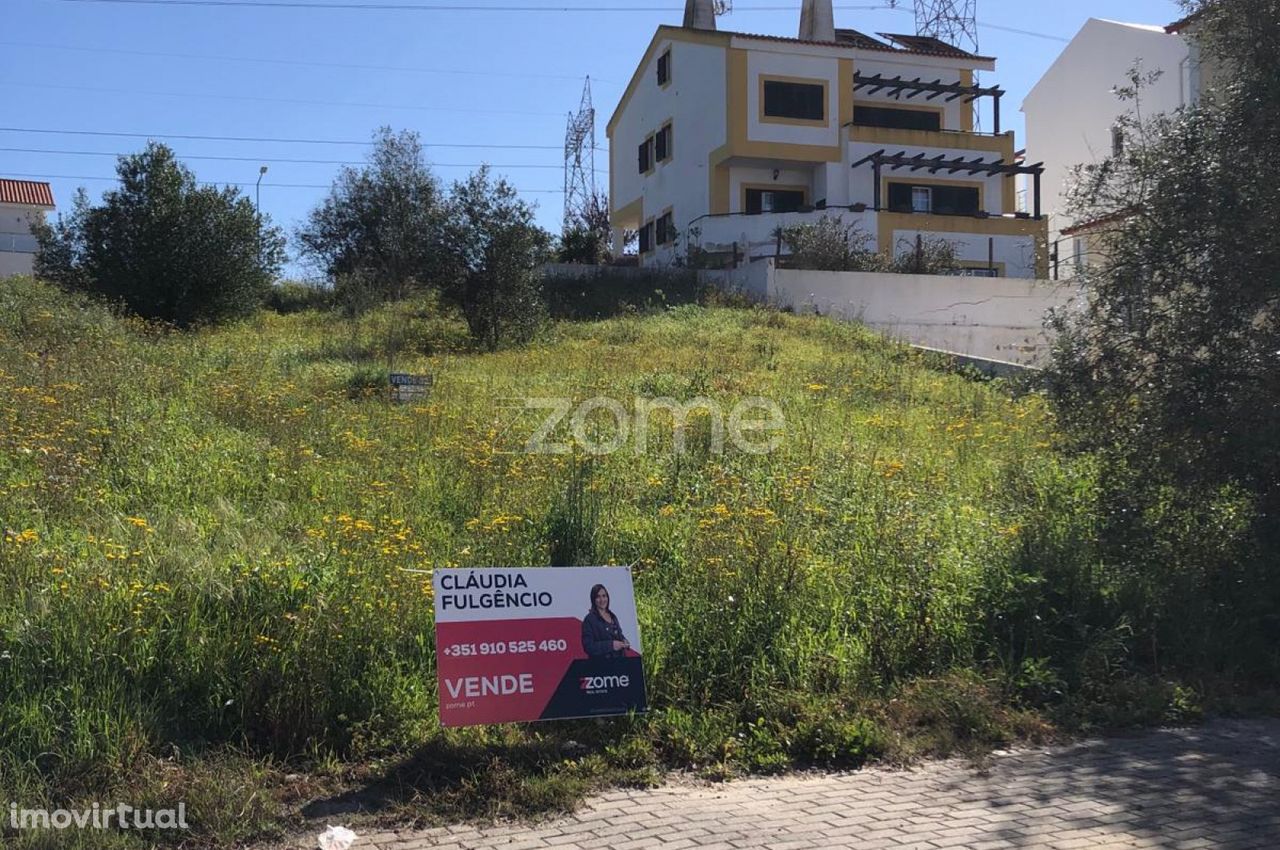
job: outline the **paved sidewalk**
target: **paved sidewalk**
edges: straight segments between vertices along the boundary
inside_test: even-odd
[[[540,848],[599,850],[700,850],[850,848],[860,850],[1030,848],[1140,848],[1266,850],[1280,847],[1280,720],[1217,721],[1197,729],[1152,731],[1134,737],[1093,740],[1071,746],[1000,753],[981,771],[957,761],[935,762],[911,770],[870,769],[846,774],[816,774],[706,786],[675,785],[647,791],[615,791],[591,799],[573,816],[531,824],[461,825],[418,832],[363,834],[351,850],[533,850]],[[315,838],[291,846],[315,848]]]

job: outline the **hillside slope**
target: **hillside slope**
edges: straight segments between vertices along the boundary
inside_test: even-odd
[[[532,348],[481,355],[467,351],[461,327],[422,302],[348,319],[332,313],[264,314],[233,327],[175,334],[123,319],[27,280],[0,286],[0,733],[0,789],[18,800],[101,798],[111,789],[147,801],[204,800],[196,834],[230,842],[278,816],[269,792],[235,818],[234,792],[278,776],[270,758],[321,766],[419,750],[413,796],[431,795],[431,811],[470,811],[496,797],[539,808],[608,770],[645,770],[654,763],[768,770],[794,763],[853,763],[884,746],[883,733],[857,706],[910,680],[991,663],[999,613],[1035,585],[1022,574],[1028,524],[1070,536],[1071,499],[1087,499],[1087,477],[1053,454],[1051,424],[1040,400],[946,373],[855,326],[758,310],[682,307],[660,315],[557,326]],[[443,733],[436,724],[430,571],[444,566],[634,564],[653,709],[648,719],[588,729],[570,724]],[[716,450],[712,417],[693,414],[680,452],[669,419],[657,416],[644,452],[633,434],[612,454],[526,452],[543,416],[527,398],[610,399],[631,414],[639,398],[712,399],[727,414],[743,399],[768,399],[786,420],[775,451]],[[434,374],[436,386],[424,404],[391,406],[381,397],[389,345],[399,350],[395,368]],[[561,757],[567,738],[599,746],[598,762]],[[581,429],[605,443],[616,431],[597,413]]]

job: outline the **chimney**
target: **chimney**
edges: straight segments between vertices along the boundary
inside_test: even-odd
[[[835,33],[832,0],[803,0],[802,4],[798,39],[802,40],[824,42],[835,42]]]
[[[688,28],[707,30],[716,30],[715,14],[713,0],[686,0],[683,23],[683,27]]]

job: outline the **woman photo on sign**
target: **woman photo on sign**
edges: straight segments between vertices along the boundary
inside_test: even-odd
[[[591,607],[582,624],[582,642],[584,650],[590,658],[623,658],[630,646],[621,629],[618,620],[609,607],[610,599],[607,589],[601,584],[596,584],[590,589]]]

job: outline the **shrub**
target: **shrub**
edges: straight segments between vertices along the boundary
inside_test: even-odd
[[[1074,448],[1095,453],[1101,462],[1101,557],[1116,584],[1111,590],[1133,633],[1133,659],[1154,673],[1168,666],[1271,679],[1280,667],[1280,576],[1273,553],[1280,538],[1280,311],[1275,284],[1280,252],[1273,225],[1280,213],[1280,178],[1272,165],[1280,154],[1280,87],[1273,69],[1280,33],[1257,22],[1275,19],[1275,0],[1203,3],[1194,29],[1215,87],[1196,105],[1170,115],[1126,119],[1124,152],[1080,171],[1072,203],[1077,221],[1094,222],[1098,247],[1085,280],[1089,296],[1079,314],[1054,319],[1059,341],[1047,384]],[[1121,95],[1140,106],[1147,78],[1136,68]]]
[[[944,238],[919,236],[915,242],[900,241],[898,253],[888,257],[873,247],[873,238],[862,230],[858,222],[847,224],[838,217],[824,216],[813,223],[798,225],[783,230],[781,235],[791,254],[784,261],[788,267],[814,270],[880,272],[915,274],[948,274],[958,269],[955,246]]]
[[[488,350],[529,341],[545,319],[536,270],[548,257],[551,237],[534,223],[534,209],[518,197],[516,190],[503,179],[492,181],[485,166],[454,186],[449,207],[446,243],[458,270],[445,291],[461,307],[473,338]]]
[[[432,285],[451,262],[442,245],[446,204],[439,182],[425,163],[420,138],[412,131],[395,132],[384,126],[374,134],[374,146],[367,165],[361,168],[344,167],[335,180],[328,197],[311,212],[295,236],[302,253],[318,265],[332,281],[359,272],[383,298],[401,298],[417,287]]]
[[[606,318],[630,311],[647,312],[678,305],[697,303],[708,291],[699,282],[696,272],[687,269],[642,271],[626,268],[600,267],[593,275],[581,276],[546,274],[542,280],[542,290],[549,314],[556,319],[593,320]]]
[[[309,283],[296,281],[283,281],[275,284],[268,293],[265,306],[283,315],[307,310],[325,309],[333,305],[334,290]]]
[[[192,172],[179,162],[167,146],[152,141],[142,153],[120,157],[117,166],[121,187],[104,193],[102,206],[91,207],[83,190],[76,196],[71,214],[52,225],[41,223],[34,227],[40,248],[36,258],[36,274],[68,288],[90,291],[121,302],[138,315],[183,326],[246,316],[263,303],[283,259],[283,237],[260,216],[251,202],[232,186],[221,189],[198,185]]]
[[[608,262],[611,256],[611,230],[607,197],[597,195],[590,198],[586,209],[566,223],[557,248],[557,261],[564,263],[596,264]]]

